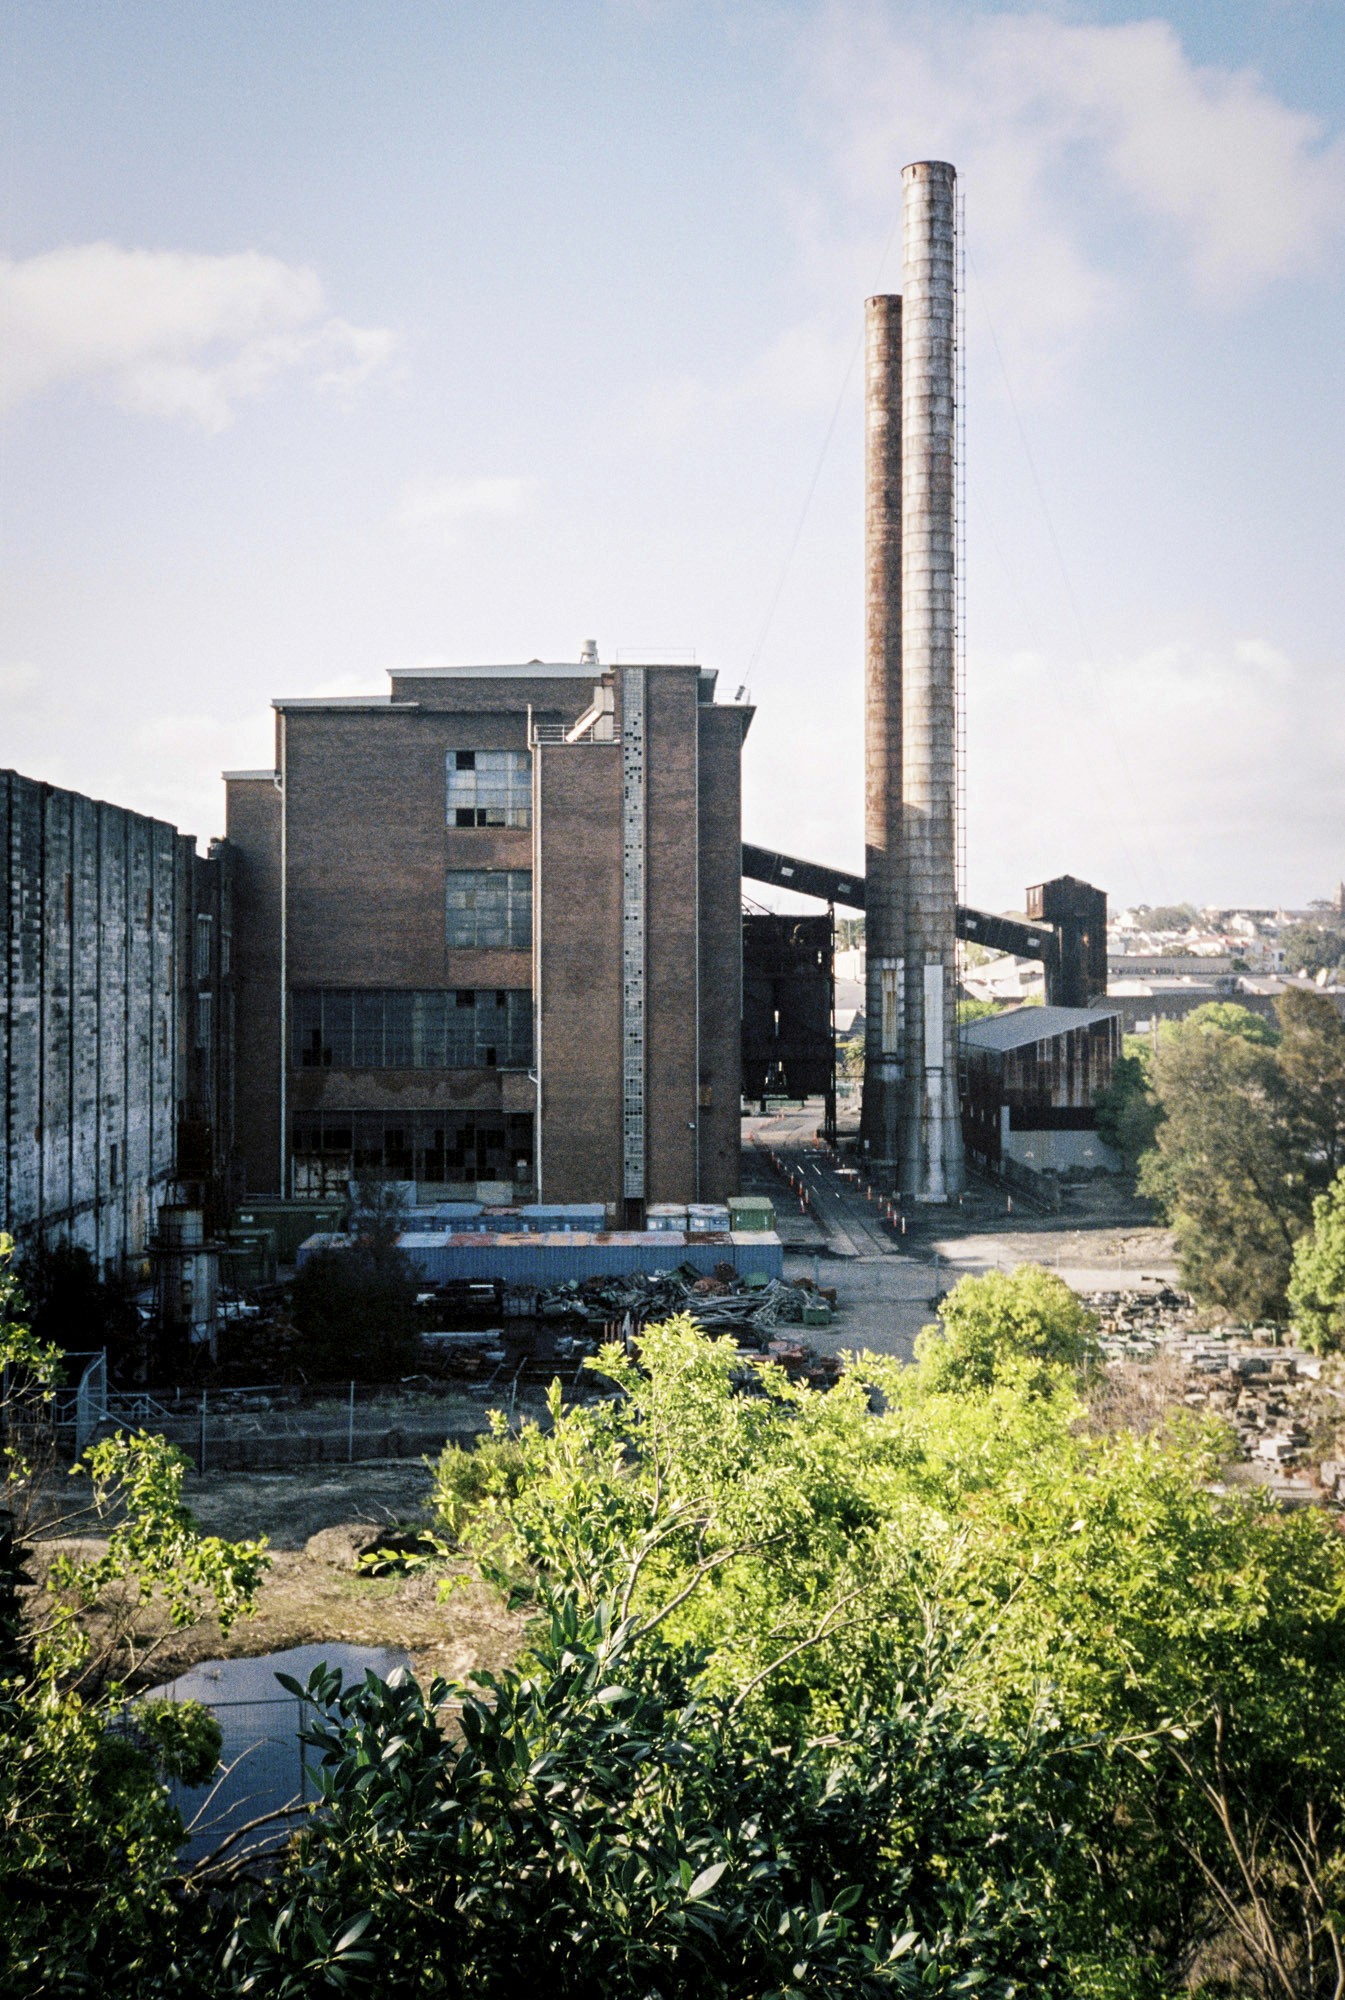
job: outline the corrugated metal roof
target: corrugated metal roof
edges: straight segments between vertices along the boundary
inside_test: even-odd
[[[971,1022],[961,1032],[962,1040],[970,1047],[1004,1051],[1055,1038],[1100,1020],[1120,1018],[1102,1010],[1045,1006],[1029,1006]]]

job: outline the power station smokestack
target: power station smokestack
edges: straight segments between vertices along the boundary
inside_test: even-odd
[[[866,962],[865,1055],[861,1134],[871,1159],[895,1171],[899,1159],[905,924],[901,815],[902,785],[901,378],[902,362],[902,299],[891,295],[871,297],[866,304],[865,496],[865,577],[866,583],[865,722]]]
[[[956,834],[955,369],[956,172],[947,162],[918,162],[904,168],[904,250],[901,436],[901,565],[902,815],[906,929],[905,1038],[901,1125],[901,1186],[918,1201],[939,1202],[962,1190],[964,1174],[958,1091],[956,999]]]

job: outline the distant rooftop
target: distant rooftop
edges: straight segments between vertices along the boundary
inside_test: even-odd
[[[961,1030],[961,1039],[969,1046],[998,1051],[1006,1051],[1056,1037],[1109,1017],[1104,1010],[1047,1006],[1027,1006],[998,1015],[973,1021]]]
[[[603,668],[596,661],[580,662],[546,662],[535,660],[527,662],[484,664],[450,664],[388,669],[389,677],[396,680],[419,679],[467,679],[515,677],[529,679],[550,678],[589,679]]]

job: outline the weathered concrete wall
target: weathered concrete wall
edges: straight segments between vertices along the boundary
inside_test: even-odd
[[[71,1240],[106,1265],[141,1255],[175,1180],[178,1116],[182,910],[190,891],[193,844],[166,824],[7,772],[0,774],[0,807],[5,835],[0,871],[5,946],[0,958],[0,998],[3,1002],[3,1087],[0,1091],[0,1218],[22,1245]]]

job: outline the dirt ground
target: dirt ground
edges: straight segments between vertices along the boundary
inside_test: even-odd
[[[418,1678],[466,1679],[479,1670],[496,1671],[518,1655],[524,1620],[506,1611],[494,1591],[467,1576],[441,1604],[434,1575],[371,1578],[356,1573],[356,1555],[392,1524],[419,1523],[423,1514],[430,1476],[422,1463],[396,1460],[282,1474],[190,1474],[183,1496],[205,1530],[232,1539],[267,1537],[273,1558],[252,1612],[223,1636],[213,1618],[163,1639],[137,1684],[162,1683],[204,1660],[259,1655],[326,1640],[400,1649],[408,1653]],[[70,1550],[92,1555],[98,1546],[84,1528]],[[63,1544],[38,1543],[39,1559]]]

